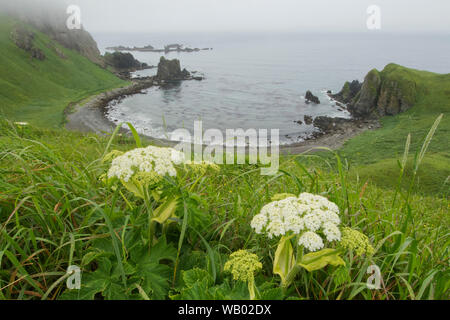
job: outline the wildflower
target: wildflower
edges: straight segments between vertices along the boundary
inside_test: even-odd
[[[255,285],[254,276],[256,272],[262,269],[262,265],[259,261],[257,255],[251,253],[245,250],[240,250],[231,254],[229,260],[225,263],[224,267],[224,271],[232,274],[234,280],[239,280],[248,283],[248,288],[251,300],[254,300],[256,298],[255,289]]]
[[[193,162],[189,164],[189,166],[192,170],[192,171],[196,173],[203,174],[209,169],[215,170],[216,171],[220,171],[220,167],[217,165],[211,162],[207,161],[204,161],[200,162]]]
[[[166,175],[172,176],[176,176],[176,171],[174,165],[181,164],[184,158],[184,154],[173,149],[169,148],[162,148],[151,146],[144,148],[138,148],[127,152],[114,158],[114,159],[108,172],[108,178],[112,178],[115,177],[127,182],[137,173],[147,173],[151,175],[153,180],[156,175],[162,177]]]
[[[263,207],[260,213],[254,217],[251,223],[251,227],[259,234],[264,233],[270,238],[292,234],[299,236],[299,243],[303,243],[304,247],[311,251],[315,251],[324,247],[324,243],[321,235],[323,234],[329,242],[340,240],[341,234],[338,227],[340,223],[339,213],[339,209],[336,204],[321,196],[307,193],[303,193],[296,197],[289,197],[282,200],[272,202]]]
[[[369,255],[373,255],[375,249],[370,245],[368,237],[356,230],[352,229],[348,227],[344,227],[342,230],[342,236],[340,244],[343,248],[353,251],[359,256],[364,254]]]
[[[327,241],[337,241],[341,240],[341,233],[339,229],[335,224],[329,222],[325,222],[323,228],[323,232],[325,235],[327,239]]]
[[[309,231],[304,233],[303,233],[301,237],[299,239],[299,245],[303,246],[307,249],[311,251],[316,251],[321,249],[325,246],[324,245],[322,238],[317,234],[313,232]]]
[[[229,260],[225,263],[224,268],[224,272],[230,272],[233,276],[233,280],[240,280],[246,282],[253,281],[255,272],[256,272],[262,269],[262,265],[259,261],[257,255],[249,252],[245,250],[240,250],[231,254]]]

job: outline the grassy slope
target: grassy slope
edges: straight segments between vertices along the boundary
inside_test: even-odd
[[[335,268],[305,274],[297,280],[296,289],[289,292],[291,298],[332,299],[375,299],[446,298],[448,286],[448,203],[445,199],[413,194],[407,204],[399,196],[395,202],[393,190],[344,179],[348,172],[344,169],[342,177],[335,169],[324,170],[321,165],[323,158],[315,154],[311,160],[304,156],[282,159],[281,168],[293,176],[283,175],[275,177],[262,176],[255,166],[222,165],[220,172],[209,172],[204,176],[179,174],[179,185],[188,187],[203,200],[189,224],[181,252],[179,270],[188,270],[195,267],[208,269],[210,253],[216,257],[215,266],[219,280],[224,278],[223,265],[230,252],[244,248],[251,250],[261,258],[264,268],[257,280],[258,284],[269,281],[276,284],[280,278],[272,275],[270,250],[274,250],[276,242],[255,234],[249,226],[251,219],[277,193],[306,191],[325,195],[338,204],[344,224],[349,224],[367,234],[378,249],[376,255],[369,260],[350,255],[345,257],[349,277],[343,285],[335,284]],[[114,212],[113,221],[117,234],[125,234],[126,250],[141,242],[148,231],[145,204],[121,188],[129,202],[117,197],[98,179],[108,168],[108,164],[99,161],[108,144],[108,138],[59,130],[36,129],[28,126],[23,128],[0,121],[0,220],[5,231],[0,238],[0,250],[4,253],[0,260],[0,289],[0,299],[39,299],[48,290],[50,299],[57,298],[66,290],[64,280],[52,288],[71,261],[83,269],[83,279],[90,276],[98,263],[85,258],[98,253],[96,239],[105,239],[105,243],[110,243],[111,238],[102,216],[98,211]],[[380,266],[386,290],[371,291],[365,287],[366,271],[368,263]],[[114,139],[110,149],[129,150],[135,147],[134,142],[124,137]],[[181,225],[172,223],[168,233],[168,241],[176,248]],[[42,286],[39,290],[28,281],[21,280],[26,272],[31,275],[49,273],[44,277],[33,277]],[[120,283],[112,292],[117,299],[131,298],[123,293]],[[197,233],[206,240],[211,249],[207,252]],[[103,249],[108,255],[115,257],[109,249]],[[136,231],[143,235],[135,241]],[[180,283],[175,286],[175,292],[184,284]],[[129,283],[128,293],[134,289]],[[298,164],[304,164],[304,171]]]
[[[123,86],[124,82],[111,73],[94,64],[86,58],[73,51],[64,48],[58,44],[54,43],[63,53],[67,59],[62,58],[52,49],[48,45],[51,41],[46,35],[34,30],[36,36],[34,44],[44,52],[47,58],[43,61],[29,59],[29,54],[15,45],[10,39],[10,33],[12,29],[18,22],[11,18],[2,16],[0,20],[0,114],[17,121],[26,121],[36,125],[57,128],[63,123],[63,111],[70,102],[78,101],[86,97],[114,87]]]
[[[406,78],[414,81],[419,88],[421,88],[416,105],[405,113],[390,117],[385,117],[381,120],[382,128],[378,130],[367,132],[347,142],[341,150],[341,154],[348,158],[352,164],[356,166],[355,171],[364,179],[368,179],[382,186],[392,187],[396,182],[392,175],[399,171],[397,161],[402,158],[407,136],[411,132],[411,141],[410,154],[407,174],[410,174],[414,155],[421,147],[424,139],[436,118],[443,112],[444,116],[429,147],[427,156],[424,161],[418,175],[419,181],[418,190],[428,193],[434,193],[439,192],[448,193],[448,184],[443,185],[450,174],[450,120],[449,116],[450,106],[450,74],[438,74],[410,69],[392,64],[386,67],[381,74],[385,77],[394,77],[398,79]]]

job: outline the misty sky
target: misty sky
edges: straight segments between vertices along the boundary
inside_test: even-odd
[[[92,32],[242,32],[268,31],[279,32],[332,32],[347,31],[360,32],[367,31],[366,22],[368,16],[366,10],[369,5],[376,4],[381,8],[382,32],[431,32],[450,33],[450,0],[444,0],[72,0],[68,3],[80,5],[82,15],[82,22],[86,29]],[[0,3],[10,3],[27,2],[27,0],[0,0]],[[39,4],[52,2],[50,0],[29,1],[27,3]],[[66,0],[54,0],[54,3],[60,4]]]

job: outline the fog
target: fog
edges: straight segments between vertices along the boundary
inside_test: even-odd
[[[0,9],[15,12],[27,17],[48,17],[64,15],[68,4],[78,5],[81,10],[81,21],[85,28],[92,32],[109,32],[113,33],[140,32],[297,32],[362,32],[367,31],[366,21],[368,17],[366,10],[373,3],[381,8],[381,32],[400,32],[423,33],[429,32],[450,33],[450,1],[446,0],[327,0],[311,0],[307,1],[295,0],[69,0],[0,0]]]

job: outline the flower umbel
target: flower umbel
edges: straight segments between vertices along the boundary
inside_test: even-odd
[[[240,280],[246,282],[252,282],[254,279],[254,274],[258,271],[262,269],[262,265],[259,261],[257,255],[249,252],[245,250],[240,250],[231,254],[229,260],[225,263],[224,267],[224,271],[229,272],[233,275],[233,280]]]
[[[174,165],[181,164],[184,160],[184,154],[171,148],[162,148],[151,146],[144,148],[138,148],[127,152],[114,158],[108,173],[108,178],[112,178],[115,177],[127,182],[137,173],[151,173],[152,180],[155,180],[156,176],[162,177],[166,175],[172,176],[176,176],[176,171]]]
[[[337,205],[322,196],[307,193],[303,193],[298,197],[289,197],[282,200],[272,202],[263,207],[260,213],[254,217],[251,223],[252,228],[259,234],[266,233],[270,238],[292,234],[299,236],[299,244],[311,251],[316,251],[324,248],[324,242],[322,235],[330,242],[340,240],[341,234],[338,225],[340,224],[339,211]]]
[[[256,296],[255,289],[255,283],[254,276],[256,272],[262,269],[262,265],[259,261],[257,255],[249,252],[245,250],[240,250],[231,254],[228,261],[224,264],[224,271],[229,272],[233,275],[233,279],[242,281],[247,283],[250,297],[250,300],[255,300]]]
[[[374,249],[371,245],[367,236],[363,234],[356,230],[352,229],[348,227],[344,227],[342,230],[342,238],[340,244],[343,248],[353,251],[359,256],[365,254],[370,256],[374,254]]]

